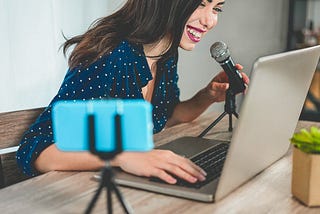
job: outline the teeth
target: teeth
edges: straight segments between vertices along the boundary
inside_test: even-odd
[[[193,29],[189,28],[187,28],[187,31],[195,37],[199,39],[200,38],[202,34],[199,32]]]

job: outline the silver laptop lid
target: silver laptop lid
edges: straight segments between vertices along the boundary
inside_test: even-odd
[[[259,58],[255,63],[249,88],[242,105],[236,127],[234,131],[231,143],[222,174],[220,179],[215,197],[215,200],[219,200],[261,171],[283,156],[287,151],[290,144],[289,139],[292,135],[296,126],[301,110],[315,70],[318,63],[320,52],[320,46]]]

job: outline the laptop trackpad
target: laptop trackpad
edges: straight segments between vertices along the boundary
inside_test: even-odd
[[[163,145],[156,147],[156,149],[170,150],[177,154],[178,154],[187,158],[192,158],[193,156],[198,154],[220,143],[226,143],[227,141],[216,140],[208,139],[197,137],[181,137]]]

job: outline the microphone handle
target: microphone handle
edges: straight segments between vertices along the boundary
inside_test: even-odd
[[[230,57],[228,59],[223,62],[220,63],[221,66],[226,73],[228,77],[230,86],[230,88],[234,94],[236,94],[242,92],[246,89],[241,73],[236,69],[235,65]]]

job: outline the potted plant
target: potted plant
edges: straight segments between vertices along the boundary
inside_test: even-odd
[[[291,190],[293,195],[299,200],[308,206],[320,206],[320,129],[314,126],[309,130],[305,129],[301,129],[299,133],[295,133],[290,140],[294,146],[293,151],[292,183]]]

